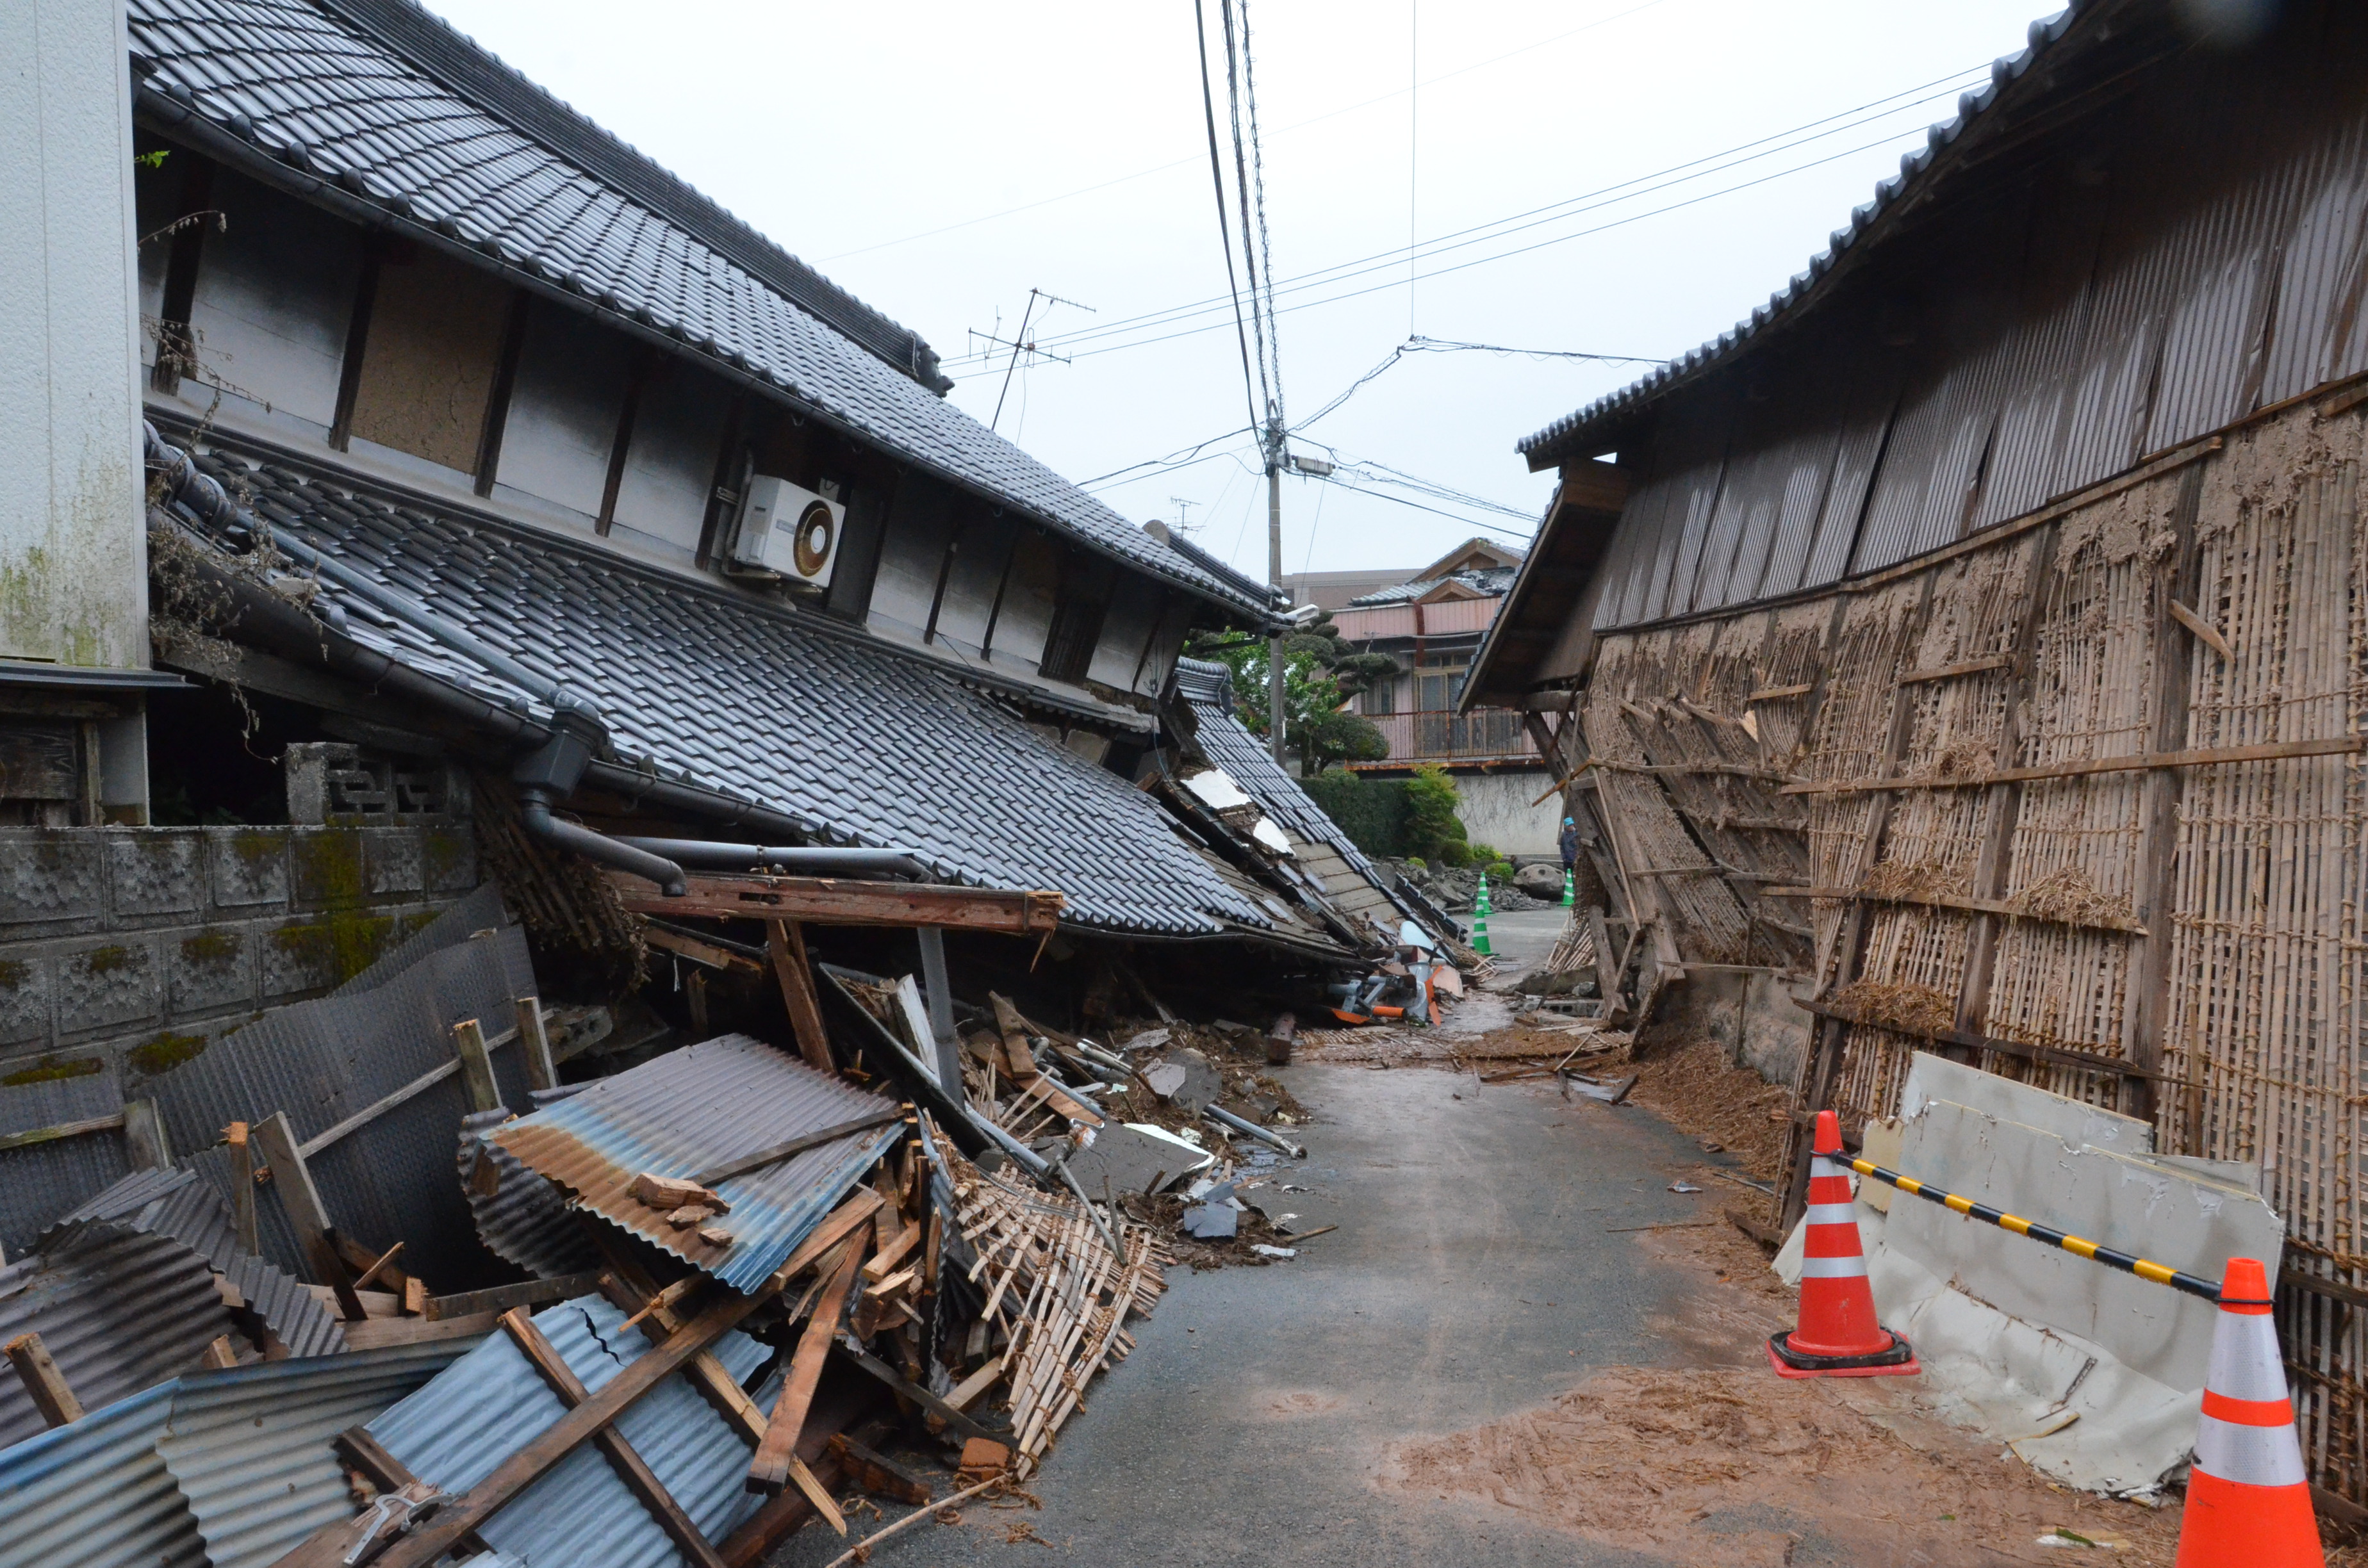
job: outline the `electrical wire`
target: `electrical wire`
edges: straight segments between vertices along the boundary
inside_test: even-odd
[[[1194,0],[1196,28],[1211,169],[1213,182],[1230,294],[1242,356],[1246,397],[1253,427],[1258,423],[1258,411],[1232,252],[1209,69],[1205,25],[1201,0]]]
[[[1954,93],[1972,72],[1958,72],[1803,124],[1650,173],[1440,235],[1407,247],[1395,247],[1279,280],[1281,292],[1292,292],[1393,267],[1410,256],[1417,261],[1593,210],[1645,197],[1847,131]],[[1043,340],[1049,344],[1082,343],[1189,319],[1227,302],[1227,296],[1218,296],[1121,318]],[[1842,156],[1921,131],[1920,127],[1904,128],[1874,142],[1849,149]],[[1828,158],[1793,166],[1787,174],[1833,160]],[[948,362],[950,367],[986,357],[973,355]],[[1408,280],[1438,275],[1416,273]]]
[[[1304,431],[1347,403],[1357,392],[1412,353],[1476,351],[1536,358],[1561,358],[1607,363],[1663,364],[1664,358],[1571,351],[1515,349],[1497,346],[1445,341],[1416,336],[1392,349],[1391,354],[1316,412],[1291,428],[1295,432]]]

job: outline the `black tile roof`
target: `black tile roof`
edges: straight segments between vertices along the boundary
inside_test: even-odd
[[[1053,888],[1068,895],[1067,918],[1089,927],[1212,936],[1271,924],[1178,839],[1161,806],[1116,775],[1039,737],[993,699],[929,660],[803,611],[752,601],[700,581],[480,516],[459,516],[310,471],[260,448],[237,455],[220,444],[198,460],[255,512],[482,637],[536,673],[580,690],[600,708],[620,757],[791,816],[820,842],[910,849],[947,881],[1007,889]],[[343,612],[347,634],[412,666],[510,707],[529,706],[523,693],[326,583],[321,598]]]
[[[1501,596],[1508,590],[1518,571],[1517,565],[1452,573],[1444,578],[1415,580],[1366,593],[1349,600],[1349,608],[1370,608],[1412,602],[1440,586],[1445,581],[1454,581],[1487,596]]]
[[[129,27],[143,117],[329,202],[359,205],[373,221],[503,268],[586,310],[659,333],[911,463],[1045,522],[1099,551],[1229,607],[1264,612],[1264,595],[1162,542],[935,394],[935,357],[916,335],[878,314],[407,0],[129,0]]]

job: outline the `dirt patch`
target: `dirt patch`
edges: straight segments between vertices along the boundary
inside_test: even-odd
[[[1734,1066],[1720,1044],[1701,1040],[1632,1063],[1639,1080],[1629,1099],[1654,1111],[1691,1135],[1717,1143],[1758,1180],[1772,1184],[1781,1167],[1784,1124],[1770,1118],[1790,1104],[1788,1091],[1766,1082],[1754,1070]],[[1746,1196],[1739,1187],[1733,1196]]]
[[[1259,1407],[1264,1415],[1275,1419],[1294,1419],[1326,1414],[1340,1407],[1344,1402],[1341,1397],[1317,1391],[1298,1390],[1278,1392],[1264,1397]]]
[[[1616,1547],[1658,1552],[1699,1568],[1772,1568],[1786,1563],[1846,1562],[1860,1568],[1984,1568],[2004,1562],[2063,1561],[2037,1540],[2057,1528],[2128,1542],[2110,1562],[2169,1565],[2175,1556],[2178,1512],[2089,1496],[2057,1487],[1925,1413],[1914,1379],[1785,1381],[1770,1373],[1760,1345],[1791,1317],[1792,1293],[1772,1277],[1757,1247],[1725,1226],[1640,1233],[1643,1249],[1697,1281],[1658,1328],[1681,1367],[1608,1368],[1542,1407],[1463,1432],[1401,1443],[1388,1455],[1381,1483],[1414,1495],[1488,1500],[1542,1524]]]

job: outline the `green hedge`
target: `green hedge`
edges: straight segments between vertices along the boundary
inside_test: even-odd
[[[1411,807],[1405,779],[1374,779],[1344,768],[1332,768],[1302,780],[1304,789],[1362,852],[1371,857],[1395,857],[1406,854],[1406,838]]]

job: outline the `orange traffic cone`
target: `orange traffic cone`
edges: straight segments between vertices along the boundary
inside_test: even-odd
[[[1842,1153],[1838,1117],[1830,1109],[1816,1116],[1808,1193],[1798,1328],[1771,1336],[1768,1345],[1771,1366],[1780,1376],[1789,1378],[1917,1375],[1921,1369],[1907,1339],[1878,1325],[1847,1172],[1833,1157]]]
[[[2181,1568],[2317,1568],[2324,1563],[2274,1330],[2264,1266],[2257,1260],[2237,1256],[2226,1264],[2176,1562]]]

